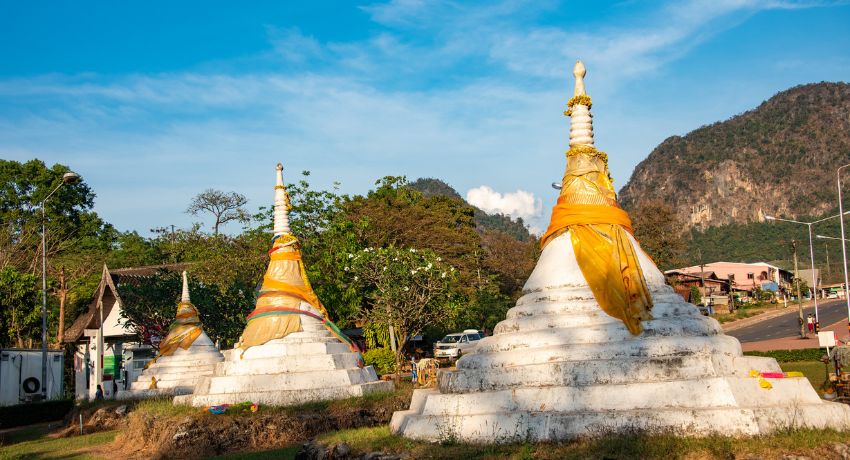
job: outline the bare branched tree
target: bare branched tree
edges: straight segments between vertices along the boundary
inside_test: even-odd
[[[236,220],[245,222],[250,219],[249,214],[242,208],[248,201],[246,197],[236,192],[225,192],[212,189],[208,189],[193,198],[186,212],[193,215],[197,215],[201,212],[209,212],[214,216],[215,220],[213,227],[214,234],[218,235],[220,226],[228,222]]]

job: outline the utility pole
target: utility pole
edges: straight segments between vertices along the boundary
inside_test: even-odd
[[[705,298],[705,290],[704,269],[704,265],[702,257],[700,248],[697,248],[697,251],[700,264],[700,292],[702,299],[701,299],[704,306],[706,303]]]
[[[794,271],[794,279],[796,286],[797,298],[799,315],[800,333],[802,339],[807,337],[806,323],[803,316],[802,300],[800,288],[800,281],[798,271],[797,244],[797,240],[792,240],[791,243],[793,253]]]
[[[59,320],[57,334],[58,348],[62,349],[64,338],[64,329],[65,303],[68,291],[66,283],[65,268],[63,265],[60,270],[59,279]]]

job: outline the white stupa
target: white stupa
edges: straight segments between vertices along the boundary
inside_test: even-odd
[[[489,337],[458,361],[456,370],[440,373],[437,389],[415,390],[409,410],[394,413],[391,431],[413,439],[436,440],[449,437],[469,442],[494,443],[521,440],[560,440],[638,430],[696,436],[712,434],[755,435],[795,426],[849,428],[850,407],[821,400],[807,379],[783,373],[774,359],[742,356],[738,340],[724,334],[716,320],[702,315],[666,285],[663,276],[630,234],[628,216],[618,207],[607,169],[607,156],[594,148],[590,101],[583,88],[584,66],[576,64],[576,92],[569,104],[572,121],[567,173],[540,258],[517,303]]]
[[[182,275],[183,279],[182,297],[177,306],[176,318],[167,335],[160,343],[159,353],[148,365],[128,390],[118,392],[117,397],[121,399],[131,399],[173,395],[182,395],[191,393],[200,377],[212,374],[216,364],[225,358],[203,330],[197,310],[190,300],[187,276],[185,270]]]
[[[217,365],[214,374],[199,381],[193,395],[177,397],[174,402],[202,406],[239,403],[244,401],[272,405],[291,405],[312,401],[347,398],[372,392],[393,390],[393,383],[379,380],[372,366],[364,366],[361,355],[354,344],[329,320],[327,313],[311,288],[301,257],[299,242],[289,228],[288,210],[291,205],[282,180],[282,166],[278,163],[274,213],[274,236],[269,263],[254,311],[248,317],[248,322],[239,342],[233,350],[224,351],[225,360]]]

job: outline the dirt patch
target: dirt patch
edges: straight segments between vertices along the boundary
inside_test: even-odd
[[[113,445],[113,453],[120,452],[120,457],[139,458],[179,458],[184,459],[201,458],[233,452],[274,449],[304,442],[323,432],[360,427],[369,427],[388,423],[394,411],[406,409],[410,398],[410,391],[397,391],[380,399],[358,398],[288,409],[260,408],[260,412],[229,415],[214,415],[206,412],[188,415],[167,415],[151,413],[139,408],[127,417],[127,422]]]
[[[51,433],[50,437],[58,438],[74,436],[80,435],[80,418],[82,415],[82,433],[86,434],[117,429],[121,427],[126,421],[127,416],[132,409],[132,404],[122,403],[124,404],[116,403],[98,406],[86,407],[75,407],[65,418],[63,422],[63,427]]]

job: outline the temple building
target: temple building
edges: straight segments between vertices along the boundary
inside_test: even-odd
[[[255,309],[247,318],[247,325],[234,349],[225,351],[225,361],[217,364],[214,375],[199,379],[193,395],[177,396],[174,402],[202,406],[239,403],[246,401],[271,405],[290,405],[313,401],[360,396],[370,392],[392,390],[392,382],[380,381],[372,366],[365,366],[357,346],[331,322],[324,307],[312,289],[302,260],[299,240],[290,231],[288,213],[291,206],[283,183],[282,166],[278,163],[275,191],[274,214],[274,234],[269,255],[270,260],[258,296]]]
[[[104,264],[99,284],[89,305],[65,331],[64,342],[74,345],[74,390],[76,399],[94,399],[97,385],[101,385],[107,398],[112,397],[115,386],[120,391],[128,389],[155,355],[155,349],[146,343],[121,319],[125,301],[123,297],[128,286],[138,284],[166,273],[180,272],[188,268],[190,264],[167,264],[163,265],[110,269]]]
[[[456,369],[439,373],[437,388],[415,390],[409,410],[394,413],[391,431],[413,439],[433,440],[449,439],[480,443],[565,440],[582,437],[635,432],[704,436],[711,434],[754,435],[795,427],[850,428],[850,409],[846,405],[822,401],[803,374],[783,373],[774,359],[742,356],[740,342],[724,333],[716,320],[703,316],[665,283],[665,278],[633,237],[629,216],[619,207],[608,169],[606,154],[595,148],[590,110],[592,103],[584,88],[585,67],[578,61],[574,70],[576,85],[565,115],[572,116],[566,172],[549,227],[541,240],[543,251],[515,306],[495,328],[493,336],[482,339],[476,347],[458,360]]]
[[[198,311],[190,300],[187,273],[182,271],[183,283],[181,300],[177,305],[176,316],[165,338],[160,341],[158,353],[153,360],[147,363],[141,373],[127,390],[118,392],[117,397],[122,399],[155,397],[169,395],[190,394],[194,388],[199,378],[212,374],[216,364],[224,359],[220,351],[203,330]]]

